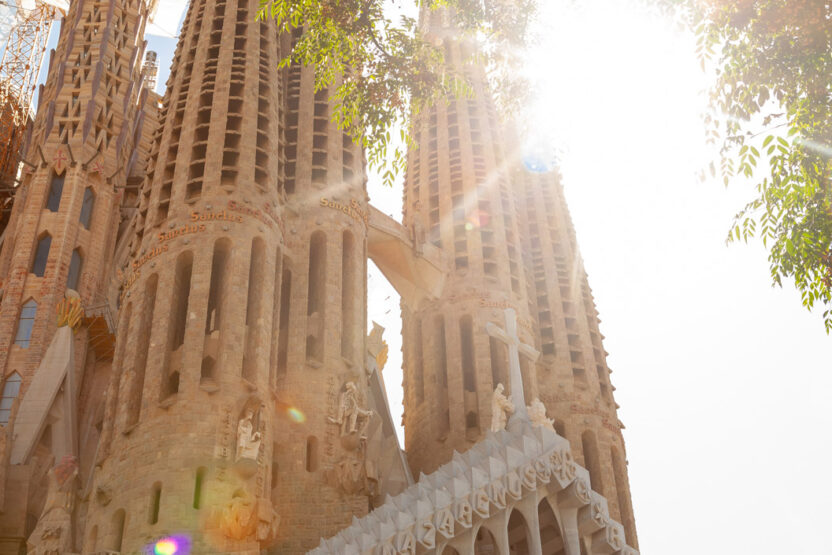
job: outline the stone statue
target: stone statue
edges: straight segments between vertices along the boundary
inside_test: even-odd
[[[231,501],[223,508],[220,516],[219,527],[220,531],[228,538],[236,540],[242,540],[255,533],[258,523],[258,518],[256,514],[256,502],[248,492],[244,490],[240,490],[233,495]]]
[[[492,400],[492,416],[491,431],[496,432],[505,429],[507,421],[509,415],[513,414],[514,410],[514,406],[510,396],[506,397],[503,392],[505,387],[500,382],[495,389]]]
[[[280,520],[279,514],[275,511],[271,502],[268,498],[260,498],[257,502],[257,513],[258,517],[257,532],[257,541],[268,544],[274,541],[277,536]]]
[[[354,382],[347,382],[345,386],[345,390],[341,393],[337,418],[328,418],[329,422],[341,426],[341,437],[351,434],[357,433],[361,435],[366,424],[373,415],[373,411],[362,408],[359,404],[359,394],[357,386]],[[359,419],[361,419],[361,426],[359,426]]]
[[[48,474],[48,486],[45,504],[39,520],[28,540],[28,553],[39,555],[50,553],[63,553],[71,551],[72,514],[75,502],[76,490],[76,478],[79,472],[78,459],[72,455],[67,455],[62,458],[60,463],[50,470]]]
[[[261,440],[261,436],[260,432],[254,430],[254,410],[248,407],[245,412],[245,416],[239,421],[237,431],[237,438],[236,461],[244,459],[251,460],[256,460],[259,450]]]
[[[554,420],[546,416],[546,408],[542,402],[536,397],[528,407],[529,418],[534,426],[541,426],[554,432]]]

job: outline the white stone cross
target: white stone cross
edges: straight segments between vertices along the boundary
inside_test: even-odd
[[[510,308],[505,310],[506,331],[490,322],[486,324],[486,330],[489,335],[501,341],[507,345],[510,376],[510,393],[515,409],[512,419],[517,418],[527,419],[526,403],[524,398],[523,381],[520,363],[520,354],[527,356],[532,362],[536,361],[540,354],[533,346],[522,343],[517,333],[517,322],[515,310]]]

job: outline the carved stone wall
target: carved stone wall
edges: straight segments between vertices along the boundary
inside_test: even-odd
[[[485,332],[486,322],[500,320],[503,309],[511,307],[518,311],[522,340],[532,344],[534,329],[529,314],[521,256],[517,201],[507,163],[514,154],[502,133],[482,67],[470,62],[472,45],[456,39],[449,19],[437,12],[421,22],[433,39],[442,43],[449,71],[464,75],[473,85],[474,97],[440,102],[424,111],[414,124],[416,147],[408,153],[403,222],[411,231],[417,253],[423,240],[444,250],[451,265],[441,297],[415,307],[403,306],[403,343],[405,382],[405,440],[409,461],[415,472],[429,472],[451,457],[454,450],[465,450],[481,439],[489,429],[491,393],[500,381],[508,388],[505,346],[491,341]],[[527,399],[535,396],[534,375],[525,364]]]
[[[637,546],[636,533],[626,469],[626,453],[611,378],[599,326],[600,322],[580,256],[560,177],[557,171],[537,175],[519,167],[516,174],[519,188],[525,245],[525,269],[529,282],[529,305],[537,323],[537,340],[542,354],[537,365],[537,384],[540,397],[562,434],[575,446],[576,459],[591,470],[594,487],[609,499],[611,514],[623,523],[633,544]]]
[[[550,555],[612,554],[637,555],[637,551],[629,546],[623,526],[610,517],[606,498],[591,489],[589,471],[575,463],[568,441],[545,427],[524,420],[512,422],[510,429],[488,434],[486,438],[464,454],[456,454],[453,459],[377,509],[333,537],[325,539],[310,553],[314,555],[351,553],[372,555],[388,553],[455,553],[470,555],[476,553]]]
[[[41,92],[23,173],[0,254],[1,301],[0,306],[0,384],[15,372],[22,378],[18,404],[29,395],[31,409],[16,422],[18,444],[34,444],[23,460],[15,460],[6,471],[6,502],[0,516],[0,545],[13,551],[31,535],[46,494],[44,475],[54,459],[71,453],[80,457],[80,475],[87,478],[93,470],[95,444],[101,422],[102,382],[106,382],[110,364],[111,329],[104,323],[95,329],[90,326],[94,315],[116,310],[106,300],[119,221],[122,193],[132,166],[136,138],[156,123],[144,111],[157,98],[142,86],[140,66],[144,48],[143,37],[148,8],[144,0],[127,0],[120,2],[72,2],[62,22],[57,46],[50,56],[48,80]],[[72,398],[60,409],[51,407],[43,392],[30,390],[36,373],[56,370],[40,366],[59,324],[56,309],[69,287],[77,293],[88,318],[74,321],[70,384],[61,395]],[[22,306],[37,303],[30,333],[20,335]],[[72,535],[77,536],[87,506],[79,505]]]

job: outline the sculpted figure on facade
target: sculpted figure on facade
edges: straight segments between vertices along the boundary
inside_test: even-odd
[[[257,502],[257,513],[258,517],[257,532],[257,540],[262,543],[271,543],[276,537],[280,521],[280,517],[271,502],[268,498],[260,498]]]
[[[365,495],[372,496],[376,494],[379,477],[375,463],[367,459],[361,452],[358,456],[348,456],[335,464],[332,468],[328,469],[325,475],[327,483],[332,487],[338,489],[347,495]]]
[[[554,419],[548,418],[546,412],[546,406],[537,398],[532,401],[532,403],[527,408],[530,420],[534,426],[541,426],[554,432]]]
[[[254,533],[258,524],[258,518],[256,512],[256,503],[254,498],[245,490],[240,490],[233,495],[231,500],[222,510],[220,517],[219,527],[221,532],[227,537],[236,540],[243,540]]]
[[[514,406],[510,396],[506,397],[503,392],[505,387],[500,382],[495,389],[492,399],[492,413],[491,432],[497,432],[505,429],[509,415],[513,414],[514,410]]]
[[[28,540],[29,548],[29,553],[40,555],[50,553],[65,553],[71,551],[71,539],[72,513],[74,508],[76,492],[76,478],[78,474],[78,459],[72,455],[66,455],[61,462],[49,471],[46,501],[39,520]]]
[[[382,371],[386,363],[388,356],[388,343],[383,338],[383,334],[386,328],[373,321],[373,328],[367,338],[367,349],[368,353],[375,361],[379,372]]]
[[[328,417],[329,422],[340,425],[340,432],[342,437],[353,434],[363,435],[364,428],[373,414],[372,410],[365,409],[360,406],[360,400],[357,385],[353,382],[346,382],[345,389],[340,396],[338,414],[336,418]]]
[[[254,410],[251,408],[247,408],[243,418],[239,421],[237,429],[237,438],[236,461],[245,460],[256,460],[259,451],[261,439],[261,435],[259,431],[255,431],[254,416]]]

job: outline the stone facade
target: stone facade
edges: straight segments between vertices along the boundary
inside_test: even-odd
[[[418,148],[410,152],[405,189],[405,225],[448,254],[448,277],[441,297],[415,308],[403,302],[403,339],[405,386],[405,446],[413,471],[432,472],[456,451],[466,451],[484,436],[491,418],[490,394],[501,382],[510,395],[505,348],[484,332],[487,322],[498,321],[502,308],[516,309],[521,338],[535,345],[542,355],[535,364],[522,357],[525,399],[540,398],[559,431],[576,448],[576,459],[590,470],[593,488],[609,498],[610,513],[624,524],[633,545],[637,545],[627,474],[624,446],[598,320],[557,171],[537,173],[526,168],[515,136],[497,121],[481,68],[469,63],[471,47],[455,39],[449,14],[439,11],[423,15],[422,23],[430,36],[442,40],[449,70],[465,75],[473,85],[474,97],[455,99],[427,110],[414,125]]]
[[[499,482],[531,465],[550,476],[553,449],[562,454],[569,444],[586,471],[583,491],[603,507],[598,525],[580,528],[587,552],[613,552],[599,530],[619,530],[612,520],[622,521],[631,545],[636,545],[622,440],[595,312],[557,177],[524,173],[497,118],[482,69],[466,63],[473,45],[455,40],[446,12],[423,15],[431,37],[443,41],[449,69],[466,75],[476,95],[435,106],[414,122],[419,149],[410,152],[402,225],[368,205],[363,151],[334,124],[327,90],[315,91],[312,68],[277,65],[301,31],[280,36],[272,22],[255,22],[259,0],[193,0],[188,8],[163,98],[149,91],[142,34],[153,2],[74,0],[67,13],[34,123],[24,176],[0,253],[3,298],[0,304],[0,553],[139,553],[158,540],[183,534],[193,553],[302,553],[320,544],[333,553],[359,537],[362,552],[390,552],[388,535],[376,544],[353,530],[398,518],[391,504],[454,501],[438,491],[470,495],[449,469],[474,477],[482,461],[501,460]],[[406,455],[398,447],[381,374],[386,353],[378,328],[367,336],[367,258],[372,258],[402,294]],[[524,489],[514,501],[488,509],[474,505],[459,534],[435,524],[444,539],[394,548],[407,554],[451,547],[466,553],[484,536],[470,526],[504,517],[508,536],[489,524],[497,552],[509,553],[514,504],[532,504]],[[535,508],[520,511],[533,530],[542,491],[552,504],[538,528],[557,530],[564,554],[578,555],[580,547],[555,501],[566,495],[532,476]],[[533,404],[533,421],[547,426],[547,411],[558,433],[534,428],[520,409],[506,431],[491,433],[493,392],[499,383]],[[490,330],[508,307],[517,312],[523,357],[513,378],[507,348]],[[410,468],[425,475],[414,487]]]

